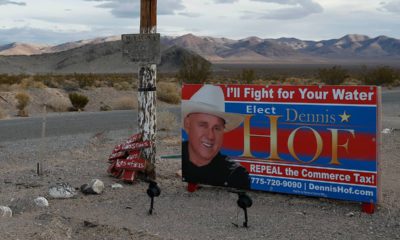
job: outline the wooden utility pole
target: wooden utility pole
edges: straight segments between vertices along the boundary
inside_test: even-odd
[[[144,135],[143,140],[149,140],[154,143],[151,148],[145,149],[143,150],[144,158],[148,160],[148,163],[146,169],[146,173],[150,179],[155,179],[155,166],[156,148],[155,144],[156,136],[156,78],[157,68],[155,63],[141,63],[139,67],[138,80],[139,78],[138,91],[138,104],[139,108],[138,115],[138,125]],[[157,14],[157,0],[141,0],[140,34],[156,34]]]
[[[138,80],[138,124],[139,130],[143,135],[143,141],[149,140],[154,143],[151,148],[143,149],[142,152],[143,158],[147,160],[145,172],[148,178],[155,179],[155,166],[156,148],[155,144],[156,136],[156,78],[157,68],[156,64],[160,62],[160,35],[156,33],[157,17],[157,0],[141,0],[140,29],[140,34],[132,34],[122,35],[123,49],[123,55],[127,57],[133,62],[139,63]]]

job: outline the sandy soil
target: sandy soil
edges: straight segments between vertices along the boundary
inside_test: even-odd
[[[40,151],[42,142],[38,139],[9,142],[5,141],[0,142],[0,205],[13,206],[15,210],[13,218],[0,218],[0,239],[201,239],[400,239],[400,187],[398,180],[400,169],[400,130],[395,130],[382,136],[381,183],[382,199],[374,215],[363,213],[359,203],[318,198],[253,191],[249,192],[254,204],[249,210],[249,229],[237,228],[232,223],[242,224],[243,220],[243,213],[236,205],[237,195],[222,188],[204,187],[193,193],[186,192],[186,186],[176,174],[180,167],[180,159],[158,159],[157,164],[157,180],[161,188],[161,196],[156,199],[154,212],[151,216],[147,214],[150,202],[146,193],[147,183],[139,181],[132,185],[123,183],[123,189],[111,189],[111,184],[119,181],[107,175],[107,158],[114,146],[133,133],[127,130],[90,134],[75,135],[46,139],[47,150],[43,156]],[[95,178],[101,179],[107,185],[102,195],[84,195],[80,192],[77,197],[70,199],[51,199],[48,195],[48,187],[57,182],[67,182],[77,188]],[[158,134],[158,155],[163,155],[180,153],[180,131],[165,131]],[[39,196],[45,196],[49,201],[49,208],[40,208],[29,203]],[[44,176],[37,176],[35,170],[36,163],[40,158],[46,163]]]

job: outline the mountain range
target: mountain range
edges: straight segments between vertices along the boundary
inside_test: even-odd
[[[223,38],[199,37],[189,34],[175,38],[164,38],[163,43],[167,45],[177,45],[193,51],[213,62],[231,63],[238,62],[248,62],[271,63],[277,62],[290,63],[301,63],[305,61],[320,63],[355,61],[359,62],[366,61],[391,61],[400,59],[400,40],[384,36],[380,36],[373,38],[364,35],[350,34],[338,39],[334,39],[318,41],[306,41],[294,38],[263,39],[256,37],[250,37],[239,40],[234,40]]]
[[[400,40],[385,36],[380,36],[372,38],[365,35],[351,34],[335,39],[316,41],[301,40],[296,38],[263,39],[258,37],[252,37],[236,40],[226,38],[204,37],[188,34],[178,37],[163,36],[161,39],[164,70],[173,70],[178,68],[180,64],[179,56],[183,54],[197,54],[214,63],[248,64],[379,64],[400,65]],[[23,43],[12,43],[0,46],[0,68],[0,72],[86,72],[105,72],[109,71],[116,72],[134,71],[131,63],[122,61],[121,56],[121,48],[120,36],[110,36],[112,37],[99,38],[74,42],[69,42],[59,45],[46,45]],[[164,56],[172,57],[173,59],[168,59]]]

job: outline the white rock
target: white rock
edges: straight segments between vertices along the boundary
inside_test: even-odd
[[[350,212],[345,215],[348,217],[353,217],[355,214],[352,212]]]
[[[381,133],[385,134],[389,134],[392,133],[393,129],[389,128],[386,128],[382,130]]]
[[[94,192],[98,194],[102,193],[102,192],[104,189],[104,184],[101,180],[97,179],[93,179],[90,183],[89,185]]]
[[[113,189],[118,189],[123,188],[123,185],[122,185],[118,183],[114,183],[116,184],[112,184],[111,187]]]
[[[0,217],[12,217],[12,211],[9,207],[5,206],[0,206]]]
[[[75,189],[70,185],[67,183],[58,183],[49,188],[49,195],[54,198],[71,198],[77,195],[77,193]]]
[[[49,205],[48,200],[46,198],[42,197],[36,197],[38,198],[34,199],[35,204],[40,207],[48,207]]]

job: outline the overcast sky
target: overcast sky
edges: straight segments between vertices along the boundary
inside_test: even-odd
[[[202,36],[225,37],[233,39],[238,39],[253,36],[265,38],[293,37],[305,40],[317,40],[339,38],[350,33],[363,34],[372,37],[383,35],[391,37],[400,38],[400,0],[158,0],[158,32],[164,35],[176,36],[191,33]],[[130,33],[138,33],[139,21],[138,16],[139,12],[140,0],[0,0],[0,44],[15,42],[22,42],[56,44],[76,40]]]

